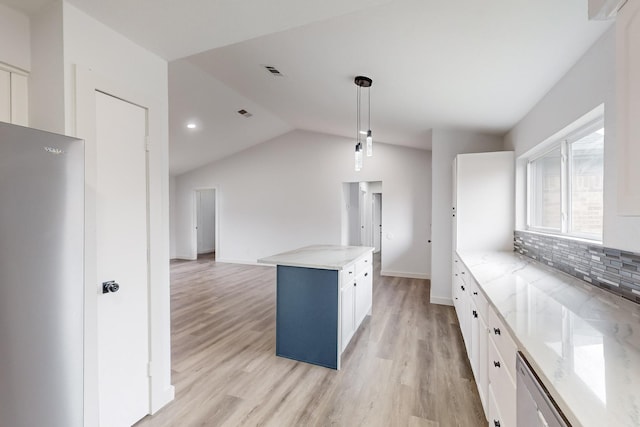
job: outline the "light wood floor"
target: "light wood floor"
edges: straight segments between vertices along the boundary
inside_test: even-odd
[[[373,316],[365,321],[343,356],[341,372],[275,357],[275,268],[217,263],[204,259],[190,262],[172,262],[171,276],[173,384],[176,388],[176,399],[156,414],[140,421],[137,426],[431,426],[487,426],[467,358],[453,308],[429,304],[429,281],[374,276]],[[379,272],[379,256],[374,261],[374,270]]]

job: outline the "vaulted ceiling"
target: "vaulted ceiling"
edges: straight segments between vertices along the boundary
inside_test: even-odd
[[[376,140],[388,143],[430,149],[429,131],[434,128],[460,128],[502,135],[515,125],[611,24],[587,20],[587,0],[493,0],[487,3],[474,0],[323,0],[181,0],[71,0],[67,1],[169,61],[170,127],[170,161],[172,173],[177,175],[297,128],[354,137],[356,89],[352,79],[360,73],[371,77],[372,127]],[[0,0],[29,13],[50,0]],[[284,75],[276,78],[264,69],[264,65],[276,66]],[[243,108],[253,115],[247,119],[236,112]],[[186,129],[187,122],[197,122],[197,129]]]

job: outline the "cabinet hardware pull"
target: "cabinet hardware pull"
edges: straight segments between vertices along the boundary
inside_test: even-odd
[[[367,274],[366,272],[364,276],[367,277],[368,276],[368,272]]]
[[[474,318],[478,318],[478,314],[476,310],[473,310],[473,314]]]
[[[494,328],[494,334],[497,335],[501,335],[501,332],[499,328]]]
[[[465,274],[464,270],[463,272],[462,270],[461,274]]]
[[[479,292],[475,291],[474,290],[473,295],[478,295],[478,293]]]
[[[500,422],[498,420],[494,420],[494,426],[496,427],[500,427]]]
[[[501,366],[500,362],[498,361],[494,361],[494,367],[500,368]]]
[[[464,291],[465,291],[465,287],[461,285],[461,289]]]

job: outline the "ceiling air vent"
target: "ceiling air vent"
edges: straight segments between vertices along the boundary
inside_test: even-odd
[[[279,71],[279,70],[272,66],[266,65],[264,65],[264,68],[270,73],[275,76],[279,76],[280,77],[284,75]]]
[[[240,110],[237,111],[237,112],[246,118],[248,118],[252,117],[252,114],[247,111],[248,110],[242,109]]]

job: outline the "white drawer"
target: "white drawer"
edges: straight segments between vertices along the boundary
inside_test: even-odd
[[[370,253],[365,256],[357,260],[355,264],[355,275],[357,276],[361,274],[367,270],[368,268],[372,266],[372,254]]]
[[[484,319],[485,323],[488,321],[488,303],[483,293],[480,289],[478,284],[473,278],[469,278],[467,282],[469,286],[469,293],[474,302],[476,306],[476,309],[481,317]]]
[[[355,279],[355,263],[352,263],[344,268],[341,272],[342,283],[341,284],[343,288],[346,284],[353,284],[353,283]]]
[[[499,417],[500,427],[516,426],[516,386],[510,374],[505,367],[505,363],[494,344],[490,341],[488,348],[489,355],[488,359],[489,379],[492,396],[489,398],[495,400],[489,405],[496,407]],[[490,425],[495,422],[491,417],[491,408],[490,411]]]
[[[490,331],[490,339],[495,345],[505,363],[508,370],[512,378],[516,378],[516,359],[517,347],[503,323],[498,317],[494,310],[490,308],[488,324]]]

